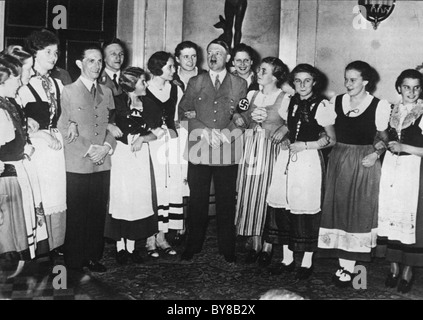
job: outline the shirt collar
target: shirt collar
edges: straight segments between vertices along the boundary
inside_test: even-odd
[[[82,76],[79,77],[81,78],[79,78],[85,86],[89,92],[90,91],[91,91],[92,86],[94,83],[94,85],[97,89],[97,83],[95,80],[94,82]]]
[[[106,68],[104,69],[106,73],[110,78],[112,81],[113,79],[114,74],[118,75],[117,76],[117,79],[119,79],[120,75],[120,71],[121,73],[120,69],[118,72],[115,72]]]
[[[213,83],[214,83],[215,80],[217,75],[219,75],[219,79],[220,83],[223,83],[224,78],[226,77],[227,71],[225,68],[223,71],[222,69],[222,71],[218,73],[211,70],[209,72],[211,78]]]

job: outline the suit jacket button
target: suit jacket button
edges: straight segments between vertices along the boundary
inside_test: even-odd
[[[94,109],[98,109],[97,105],[96,107],[95,105]]]
[[[98,127],[98,124],[95,124],[95,127]]]
[[[212,121],[216,122],[218,120],[215,119]]]
[[[99,133],[95,132],[95,136],[98,136],[98,134]]]
[[[214,101],[215,106],[218,102],[216,101]]]
[[[217,110],[214,110],[215,115],[217,112]]]
[[[98,118],[98,115],[95,115],[95,118]]]

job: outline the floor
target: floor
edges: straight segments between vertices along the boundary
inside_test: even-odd
[[[178,256],[166,256],[163,252],[158,259],[147,258],[146,251],[144,263],[139,265],[131,264],[124,266],[118,266],[114,258],[115,248],[114,243],[106,243],[103,262],[109,270],[105,273],[91,273],[87,270],[85,274],[68,272],[62,268],[63,257],[57,256],[53,264],[47,257],[26,263],[21,274],[13,278],[7,279],[16,269],[16,262],[8,260],[4,257],[0,258],[0,299],[19,300],[233,300],[257,300],[270,289],[281,289],[293,293],[305,299],[316,300],[423,300],[423,273],[420,269],[415,271],[415,279],[412,291],[408,294],[400,294],[394,289],[385,289],[384,280],[389,268],[388,263],[383,259],[376,259],[370,263],[363,264],[362,275],[366,274],[366,289],[341,289],[334,286],[331,281],[331,277],[337,266],[337,261],[333,259],[315,259],[315,269],[313,275],[306,281],[296,281],[292,274],[277,276],[271,274],[268,269],[260,267],[255,264],[245,264],[244,259],[246,254],[244,238],[237,241],[237,264],[227,263],[217,252],[217,240],[215,234],[215,224],[212,218],[202,252],[189,262],[181,262]],[[273,255],[273,263],[278,263],[281,259],[281,248],[276,246]],[[175,247],[179,253],[183,250],[182,246]]]

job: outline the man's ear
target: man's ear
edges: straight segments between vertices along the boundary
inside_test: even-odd
[[[227,54],[226,63],[228,63],[230,61],[231,57],[231,55],[229,54]]]
[[[76,60],[75,62],[78,67],[78,68],[82,70],[82,61],[80,60]]]

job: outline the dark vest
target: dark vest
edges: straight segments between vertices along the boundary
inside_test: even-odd
[[[336,97],[335,106],[335,111],[337,115],[335,123],[335,129],[337,140],[337,142],[354,145],[372,145],[377,131],[375,121],[377,107],[380,100],[374,97],[370,104],[364,112],[357,117],[349,117],[344,114],[342,106],[342,101],[343,95],[341,95]]]
[[[49,129],[50,123],[50,107],[49,103],[42,100],[37,92],[29,82],[28,87],[34,97],[36,101],[27,103],[25,107],[25,113],[26,117],[31,118],[38,122],[41,130],[45,129]],[[57,97],[56,95],[57,108],[56,113],[53,118],[51,122],[51,128],[57,128],[57,122],[59,118],[61,113],[60,96],[60,91],[57,82],[54,78],[50,78],[53,80],[56,90]]]
[[[388,133],[389,141],[396,141],[400,142],[400,143],[422,148],[423,146],[423,138],[422,131],[419,125],[422,119],[423,115],[421,115],[415,122],[405,129],[401,130],[401,139],[399,139],[396,129],[392,128],[389,123],[388,129]],[[398,155],[408,155],[410,153],[402,152]]]
[[[148,135],[149,131],[142,115],[138,114],[138,110],[131,110],[128,102],[130,97],[125,93],[123,93],[114,97],[115,103],[115,116],[116,124],[124,135],[120,138],[115,139],[125,144],[128,144],[128,133],[133,135],[140,134],[141,136]]]
[[[288,109],[288,123],[290,143],[294,143],[296,141],[314,141],[319,139],[319,134],[325,129],[319,125],[315,117],[318,107],[324,98],[322,97],[318,97],[309,99],[302,102],[307,104],[308,112],[305,114],[299,106],[300,100],[298,95],[294,95],[291,99]],[[297,109],[293,115],[294,108],[297,104]],[[313,105],[315,107],[311,110],[310,110]]]
[[[169,130],[172,138],[177,138],[177,133],[174,119],[175,115],[177,100],[177,90],[178,86],[171,83],[171,90],[169,99],[166,102],[162,102],[152,94],[150,90],[147,87],[146,95],[143,99],[143,116],[146,123],[149,128],[153,129],[161,127],[164,122]]]
[[[14,126],[15,130],[15,139],[11,141],[0,147],[0,160],[4,162],[7,161],[18,161],[23,159],[24,155],[24,149],[26,142],[26,133],[24,128],[22,125],[22,119],[19,112],[16,107],[9,101],[3,98],[0,98],[0,108],[4,110],[9,114]]]

